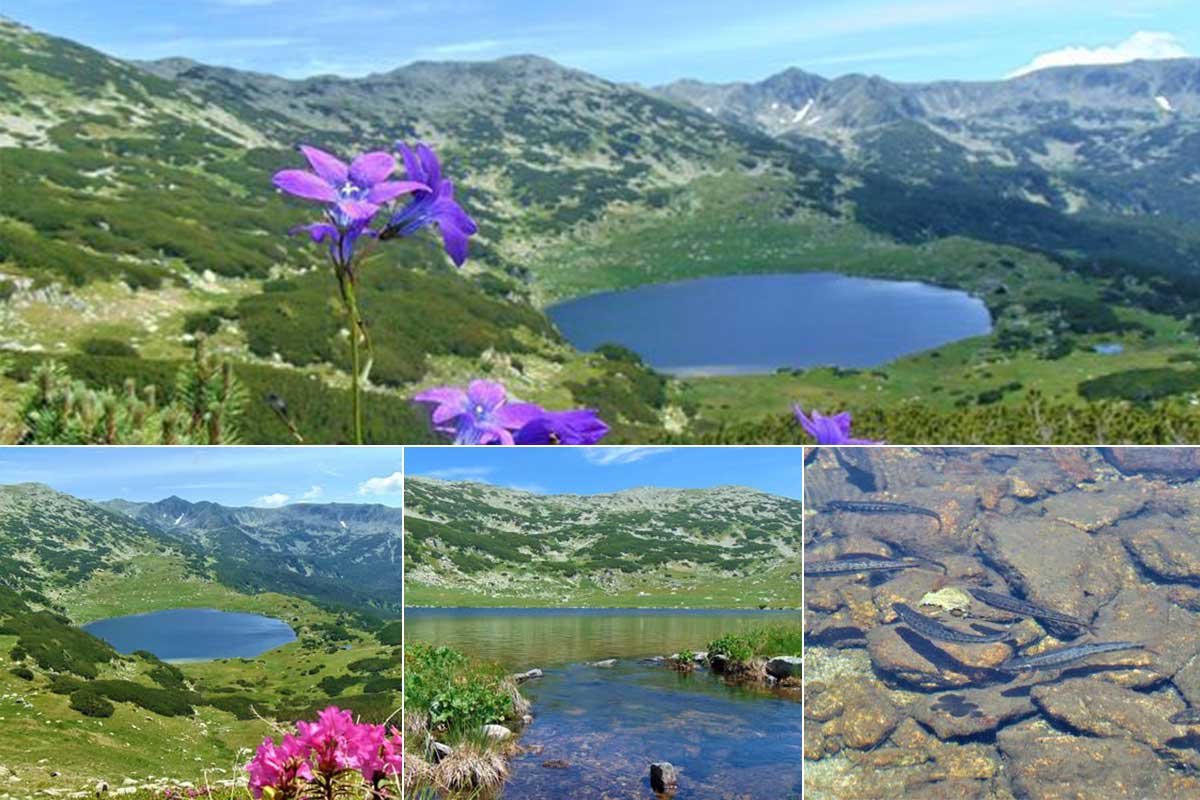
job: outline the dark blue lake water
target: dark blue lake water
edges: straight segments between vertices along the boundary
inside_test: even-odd
[[[545,310],[569,341],[583,351],[605,343],[617,343],[636,351],[652,368],[680,375],[769,373],[781,367],[805,368],[815,366],[872,367],[899,357],[991,331],[991,319],[984,302],[965,293],[915,282],[868,279],[829,273],[807,273],[703,278],[592,295],[551,306]]]
[[[164,660],[192,661],[239,657],[252,657],[295,640],[296,635],[292,628],[282,621],[261,615],[201,608],[197,609],[173,609],[101,620],[82,626],[85,631],[106,641],[122,654],[144,649]]]

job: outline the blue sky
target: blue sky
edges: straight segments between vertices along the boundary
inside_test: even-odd
[[[798,447],[595,447],[589,448],[414,447],[406,448],[406,474],[454,480],[474,480],[542,493],[603,493],[644,486],[680,488],[701,488],[732,484],[752,487],[766,492],[799,499],[801,495],[802,449]]]
[[[0,484],[34,481],[85,499],[102,500],[117,498],[139,501],[156,501],[175,494],[191,501],[208,500],[227,505],[254,505],[272,507],[291,502],[368,502],[399,506],[402,501],[400,474],[402,467],[402,448],[295,447],[211,448],[109,448],[103,447],[57,448],[8,447],[0,450]]]
[[[201,61],[298,77],[322,73],[358,75],[391,69],[414,60],[489,59],[516,53],[535,53],[613,80],[655,84],[686,76],[709,81],[756,80],[793,65],[831,77],[852,72],[878,73],[895,80],[998,79],[1031,66],[1200,54],[1200,4],[1195,0],[767,0],[737,3],[702,0],[605,0],[601,2],[562,2],[558,0],[448,0],[441,2],[390,0],[102,0],[4,0],[2,13],[26,24],[127,58],[191,57]]]

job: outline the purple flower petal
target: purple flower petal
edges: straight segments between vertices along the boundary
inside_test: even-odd
[[[514,436],[515,443],[519,445],[554,444],[574,445],[583,444],[593,444],[601,440],[609,431],[609,427],[598,416],[594,409],[580,409],[558,412],[548,412],[525,425]]]
[[[414,151],[405,143],[397,140],[396,147],[400,153],[405,166],[405,175],[409,180],[425,182],[426,175],[418,157]]]
[[[418,143],[417,148],[417,155],[420,160],[424,177],[424,182],[431,186],[435,186],[441,182],[440,163],[434,151],[427,145],[423,143]]]
[[[336,202],[338,210],[352,223],[357,222],[364,222],[371,219],[379,210],[379,206],[373,203],[362,200],[342,199]]]
[[[385,181],[395,169],[395,159],[391,154],[379,151],[359,155],[352,163],[349,169],[349,180],[362,189],[368,189],[381,182]]]
[[[503,385],[495,382],[478,379],[470,382],[467,389],[467,398],[472,408],[478,408],[490,412],[505,403],[506,397],[506,391]]]
[[[466,392],[457,387],[444,386],[432,388],[416,394],[413,398],[415,402],[433,404],[437,406],[432,412],[432,420],[435,425],[443,425],[460,415],[466,413],[469,406]]]
[[[420,191],[429,191],[425,184],[413,181],[387,181],[373,186],[366,195],[366,201],[381,205],[402,194]]]
[[[302,145],[299,149],[308,161],[315,173],[327,182],[334,186],[344,184],[348,179],[348,168],[346,164],[331,154],[316,148]]]
[[[303,232],[308,234],[314,243],[321,243],[327,238],[337,236],[338,232],[336,227],[328,223],[315,223],[311,224],[296,226],[288,230],[289,235],[295,235]]]
[[[302,198],[324,202],[333,202],[337,200],[338,194],[330,184],[318,176],[303,170],[284,170],[275,174],[273,182],[276,187],[288,193]]]
[[[507,403],[495,411],[495,420],[506,428],[512,430],[517,430],[523,427],[533,420],[543,416],[547,413],[541,406],[530,403]]]
[[[805,414],[798,404],[793,407],[794,415],[805,431],[820,445],[879,445],[885,442],[850,438],[852,417],[849,412],[843,412],[827,417],[816,411],[811,412],[811,416]]]

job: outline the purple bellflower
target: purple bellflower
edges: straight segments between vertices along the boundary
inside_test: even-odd
[[[405,193],[428,190],[428,185],[419,182],[389,180],[396,167],[395,157],[385,152],[371,152],[359,156],[349,165],[332,155],[316,148],[301,145],[300,149],[313,171],[293,169],[283,170],[275,174],[273,182],[276,187],[294,196],[326,204],[326,222],[300,226],[290,229],[292,234],[306,232],[316,244],[328,241],[332,260],[340,267],[347,267],[352,259],[355,243],[363,235],[375,237],[378,233],[367,226],[383,206]]]
[[[600,419],[595,409],[581,409],[556,412],[546,411],[543,415],[532,420],[514,434],[514,442],[519,445],[546,444],[580,445],[595,444],[608,433],[609,427]]]
[[[593,444],[608,432],[608,426],[599,419],[594,410],[586,409],[557,412],[547,411],[537,404],[508,402],[506,387],[498,383],[475,379],[465,388],[449,386],[431,388],[415,395],[414,401],[432,406],[432,422],[435,430],[452,437],[455,444]]]
[[[433,404],[432,421],[436,431],[454,436],[455,444],[514,444],[513,431],[521,429],[530,421],[545,413],[539,405],[525,403],[508,403],[506,388],[498,383],[482,380],[474,380],[464,389],[450,386],[433,388],[419,393],[414,397],[415,402]]]
[[[808,434],[820,445],[882,445],[886,442],[851,438],[851,414],[847,412],[838,413],[831,416],[826,416],[815,410],[811,412],[811,416],[806,415],[801,406],[798,404],[792,407],[797,420]]]
[[[457,266],[461,266],[467,258],[469,237],[478,231],[477,225],[454,198],[454,187],[452,181],[442,177],[439,160],[433,150],[423,143],[417,143],[414,151],[403,142],[397,142],[396,147],[402,156],[408,181],[426,187],[415,191],[408,203],[393,214],[381,234],[381,239],[410,236],[425,227],[436,224],[441,233],[445,250]]]

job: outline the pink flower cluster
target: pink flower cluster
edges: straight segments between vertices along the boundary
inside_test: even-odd
[[[315,784],[332,785],[333,780],[357,772],[370,789],[377,790],[384,781],[399,778],[402,768],[402,735],[394,726],[388,732],[384,726],[355,722],[350,712],[331,706],[320,713],[316,722],[297,722],[297,735],[286,734],[277,745],[271,737],[265,738],[252,761],[245,766],[249,776],[249,787],[255,798],[262,798],[265,789],[270,788],[274,798],[292,798],[309,796],[308,787]]]

